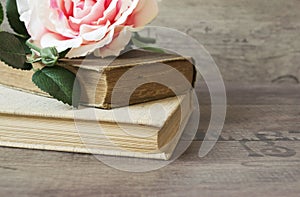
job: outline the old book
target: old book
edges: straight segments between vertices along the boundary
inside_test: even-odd
[[[90,108],[75,109],[54,99],[31,94],[0,86],[0,146],[61,151],[85,153],[94,153],[108,155],[128,156],[133,157],[161,159],[166,160],[170,158],[175,148],[192,111],[193,112],[192,97],[190,92],[178,97],[173,97],[141,104],[109,110]],[[123,115],[124,109],[130,111],[130,118]],[[93,110],[94,119],[89,115],[83,115]],[[115,119],[118,115],[122,119]],[[103,128],[99,130],[98,124]]]
[[[175,91],[177,95],[186,93],[194,85],[195,77],[195,69],[191,61],[183,57],[176,55],[154,53],[136,50],[127,53],[119,57],[110,64],[111,59],[100,59],[87,58],[83,59],[61,60],[59,64],[77,74],[79,67],[81,68],[78,75],[81,83],[82,88],[84,91],[81,99],[82,103],[93,106],[106,109],[112,108],[112,93],[114,89],[131,95],[130,100],[125,97],[119,97],[113,101],[113,107],[117,107],[146,102],[173,96]],[[0,70],[1,74],[0,83],[7,86],[44,96],[49,96],[37,88],[31,81],[33,71],[20,71],[7,66],[0,62]],[[129,71],[135,70],[126,79],[120,82],[120,78]],[[181,75],[188,82],[184,83],[177,75]],[[164,80],[167,79],[167,84],[159,83]],[[137,80],[141,85],[137,88]]]

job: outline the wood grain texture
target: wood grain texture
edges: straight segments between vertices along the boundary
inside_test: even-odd
[[[209,117],[209,103],[201,102],[202,122],[196,139],[182,156],[170,165],[158,170],[145,173],[132,173],[124,172],[111,168],[100,162],[93,156],[86,154],[75,154],[5,148],[0,148],[0,196],[146,196],[254,196],[299,196],[300,189],[300,159],[299,155],[300,149],[300,119],[299,106],[300,86],[257,86],[251,87],[247,86],[227,85],[228,98],[229,102],[226,122],[220,139],[211,152],[205,158],[199,158],[198,153],[203,137],[203,133]],[[208,92],[204,89],[197,90],[204,94]]]
[[[178,1],[168,0],[163,0],[160,4],[160,14],[154,24],[174,28],[184,32],[193,37],[206,47],[216,61],[226,81],[256,82],[299,83],[300,70],[298,63],[300,59],[299,48],[300,50],[300,42],[298,38],[300,27],[300,23],[299,19],[300,15],[298,11],[300,7],[299,1],[295,0],[276,0],[272,1],[266,0],[193,0]]]

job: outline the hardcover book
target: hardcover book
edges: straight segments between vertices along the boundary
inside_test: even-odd
[[[82,108],[76,109],[62,103],[54,99],[36,95],[0,86],[0,146],[61,151],[84,153],[94,153],[108,155],[113,155],[168,160],[171,156],[178,142],[189,117],[193,110],[192,101],[192,95],[190,91],[183,95],[130,106],[108,110],[92,108]],[[84,113],[92,109],[95,120],[88,116],[75,116],[79,113]],[[121,116],[125,109],[130,112],[130,118],[126,116]],[[95,125],[95,124],[101,124],[101,133]],[[84,125],[85,130],[77,126],[78,124]],[[116,116],[122,117],[116,120]]]
[[[100,108],[107,109],[124,106],[156,100],[165,98],[176,95],[187,93],[194,84],[196,72],[192,61],[181,56],[135,50],[120,56],[109,64],[110,59],[98,59],[94,58],[74,59],[61,59],[57,64],[66,68],[76,74],[80,67],[80,77],[83,93],[80,101],[84,104]],[[23,71],[11,68],[0,62],[0,70],[1,74],[0,83],[1,84],[21,90],[44,96],[50,96],[42,91],[33,84],[31,80],[34,71]],[[127,93],[133,89],[129,102],[124,97],[120,97],[115,100],[112,107],[112,93],[119,79],[132,68],[137,68],[133,74],[121,83],[117,90]],[[188,83],[184,83],[176,78],[178,73],[185,78]],[[167,86],[154,81],[154,80],[163,81],[168,80]],[[136,88],[137,81],[141,81],[143,84]]]

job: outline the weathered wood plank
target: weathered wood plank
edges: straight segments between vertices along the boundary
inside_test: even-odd
[[[258,84],[254,84],[242,85],[239,83],[225,83],[226,92],[228,105],[275,105],[273,104],[280,105],[291,105],[300,104],[300,85],[287,85],[282,84],[278,85]],[[210,104],[210,99],[208,90],[204,82],[200,81],[201,82],[197,82],[196,89],[197,94],[199,99],[199,103],[202,105]]]
[[[280,140],[295,139],[300,140],[300,105],[233,105],[227,107],[227,113],[225,122],[221,136],[221,139],[238,141],[250,139],[259,140],[257,136],[261,136],[264,132],[268,136]],[[203,140],[205,133],[207,130],[210,118],[210,106],[200,106],[200,120],[198,132],[195,139],[198,140]]]
[[[53,152],[29,151],[25,151],[18,149],[0,149],[1,156],[0,179],[0,190],[1,196],[12,195],[33,196],[81,196],[85,195],[92,196],[116,196],[122,194],[126,194],[125,196],[178,196],[186,195],[191,196],[216,196],[251,196],[255,195],[264,196],[282,196],[297,196],[299,191],[299,185],[300,173],[299,166],[300,162],[299,153],[289,157],[276,157],[272,156],[254,157],[249,157],[248,153],[238,142],[219,142],[210,154],[203,158],[198,158],[197,154],[200,143],[195,141],[185,154],[171,165],[157,171],[139,174],[121,172],[110,168],[99,162],[90,155],[69,154]],[[286,146],[292,149],[296,150],[300,149],[299,143],[281,142],[277,143],[281,146]],[[262,148],[265,146],[260,147],[254,144],[254,148]]]
[[[227,90],[228,102],[226,120],[223,130],[222,137],[226,138],[230,138],[229,134],[233,135],[232,137],[239,140],[253,138],[258,139],[254,136],[261,132],[277,132],[284,133],[284,137],[291,138],[295,137],[296,132],[300,131],[300,112],[300,93],[298,85],[290,86],[269,86],[265,85],[247,86],[231,85],[227,85]],[[202,140],[207,129],[211,113],[210,98],[207,90],[202,88],[198,88],[197,91],[200,104],[200,124],[196,139],[198,140]]]
[[[163,0],[160,4],[161,13],[154,23],[156,25],[171,27],[187,33],[204,45],[213,56],[223,75],[226,81],[253,82],[272,82],[299,83],[300,72],[298,63],[300,59],[299,51],[300,43],[298,36],[300,25],[299,21],[300,13],[298,12],[300,5],[297,0],[278,0],[270,2],[269,0],[254,0],[250,1],[246,0],[189,0],[183,1]],[[183,44],[183,47],[188,47]]]

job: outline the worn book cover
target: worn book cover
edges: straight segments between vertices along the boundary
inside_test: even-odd
[[[173,152],[191,113],[193,109],[191,102],[192,97],[190,92],[178,97],[172,97],[141,104],[109,110],[97,109],[93,109],[92,113],[95,117],[88,115],[82,116],[79,114],[85,114],[92,108],[86,108],[76,109],[57,101],[57,100],[27,93],[0,86],[0,146],[4,146],[24,148],[62,151],[88,153],[92,152],[100,154],[162,159],[166,160],[170,158]],[[123,116],[124,110],[130,112],[130,116]],[[96,125],[101,124],[101,133]]]
[[[196,72],[194,66],[189,59],[176,55],[165,54],[134,50],[122,55],[113,61],[110,59],[87,58],[71,59],[61,59],[57,64],[68,69],[75,73],[81,72],[78,78],[82,87],[82,93],[81,102],[87,105],[94,106],[105,109],[109,109],[113,107],[119,107],[166,98],[172,96],[180,94],[186,94],[194,84]],[[23,71],[11,68],[0,62],[0,70],[1,74],[0,83],[1,84],[21,90],[44,96],[50,96],[42,91],[33,84],[31,80],[34,71]],[[129,101],[124,97],[120,97],[114,100],[114,104],[112,106],[112,92],[115,90],[125,93],[132,92]],[[118,83],[121,77],[125,75],[129,71],[133,72],[125,79]],[[178,80],[181,76],[187,81]],[[167,80],[166,84],[159,83]],[[137,87],[137,80],[141,85]],[[37,67],[41,65],[34,65]]]

